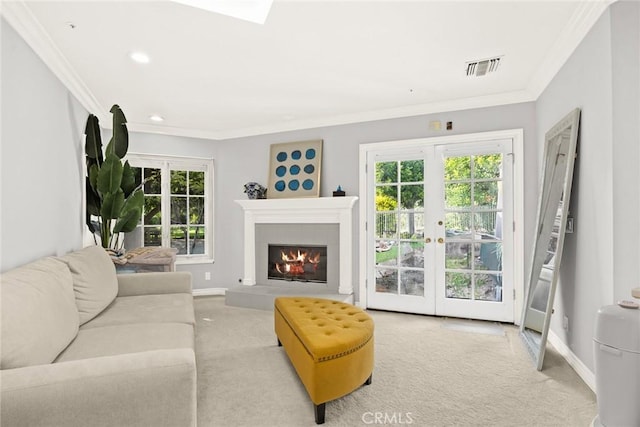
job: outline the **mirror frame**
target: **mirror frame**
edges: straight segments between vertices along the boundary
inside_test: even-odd
[[[575,160],[577,152],[580,113],[580,109],[576,108],[563,118],[546,133],[540,184],[540,189],[533,249],[531,257],[530,271],[520,328],[520,335],[538,370],[542,370],[544,357],[561,262],[568,216]],[[561,176],[557,175],[555,166],[561,153],[558,148],[567,141],[559,138],[569,134],[568,146],[566,153],[565,169]],[[546,296],[542,294],[542,300],[536,293],[541,280],[549,284]],[[557,237],[555,254],[548,261],[550,243],[553,237]],[[558,227],[557,236],[552,236],[554,225]],[[543,311],[538,306],[541,302],[545,304]]]

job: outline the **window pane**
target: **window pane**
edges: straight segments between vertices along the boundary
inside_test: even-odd
[[[397,238],[396,234],[397,232],[397,220],[398,214],[391,212],[389,213],[376,213],[376,238],[391,239]]]
[[[187,255],[187,247],[188,243],[187,238],[187,227],[171,227],[171,240],[170,247],[178,249],[178,255]]]
[[[171,224],[187,224],[187,197],[179,197],[171,196]]]
[[[187,194],[187,171],[181,171],[171,170],[171,194]]]
[[[189,174],[189,195],[204,195],[204,171],[190,171]]]
[[[161,227],[144,227],[144,246],[161,246],[162,240],[161,231]]]
[[[396,185],[389,185],[387,186],[380,186],[376,187],[376,211],[392,211],[397,209],[397,197],[398,197]]]
[[[401,270],[400,289],[400,294],[407,295],[424,296],[424,270]]]
[[[190,213],[189,220],[189,224],[193,225],[200,224],[204,224],[204,197],[189,197],[189,209]]]
[[[205,227],[199,226],[194,227],[190,227],[189,236],[189,246],[188,250],[189,254],[204,254],[205,242]]]
[[[134,179],[136,187],[140,185],[142,182],[142,168],[138,167],[131,167],[131,171],[132,170],[134,175]]]
[[[376,240],[376,265],[397,265],[397,260],[398,250],[397,243],[393,240]]]
[[[144,168],[144,177],[145,181],[144,188],[144,194],[161,194],[161,169]]]
[[[445,247],[446,252],[445,265],[446,269],[471,269],[471,264],[472,252],[470,243],[456,242],[451,243],[447,242]]]
[[[161,196],[144,196],[144,203],[143,224],[148,225],[161,225]]]
[[[420,242],[407,242],[405,241],[400,243],[399,247],[400,253],[400,266],[405,267],[424,268],[424,243]]]

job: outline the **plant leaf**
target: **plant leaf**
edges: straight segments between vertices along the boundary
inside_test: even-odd
[[[126,124],[126,118],[120,107],[116,104],[112,106],[110,111],[113,115],[113,136],[109,144],[112,151],[118,158],[123,159],[128,150],[128,132]]]
[[[115,193],[108,193],[103,196],[103,200],[100,212],[103,220],[108,219],[116,219],[120,216],[125,200],[123,191],[119,187]]]
[[[97,189],[99,193],[103,198],[108,194],[113,194],[118,190],[122,191],[120,187],[122,179],[123,167],[119,158],[113,154],[108,154],[98,173],[97,180]]]
[[[98,118],[94,115],[90,114],[87,120],[85,131],[85,152],[87,157],[94,160],[98,165],[102,164],[103,160],[102,145],[99,124]]]
[[[126,198],[129,197],[136,188],[135,177],[133,169],[130,165],[128,161],[126,161],[123,166],[122,181],[120,185],[124,192]]]
[[[140,190],[136,190],[131,196],[126,199],[122,208],[121,214],[114,227],[114,233],[119,232],[130,232],[135,229],[141,219],[144,201],[144,193]]]
[[[100,216],[100,211],[101,201],[99,196],[94,189],[93,189],[89,178],[86,178],[86,210],[88,215]],[[91,230],[92,226],[88,224],[87,224]]]

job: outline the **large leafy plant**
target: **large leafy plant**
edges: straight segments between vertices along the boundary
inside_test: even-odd
[[[85,149],[87,170],[86,185],[87,202],[86,219],[87,225],[94,235],[94,239],[99,235],[103,248],[116,248],[120,247],[119,237],[120,233],[134,231],[141,217],[144,200],[144,196],[140,186],[136,182],[134,172],[128,161],[121,163],[128,150],[128,132],[124,114],[118,105],[113,105],[110,111],[113,116],[112,137],[103,153],[103,149],[98,118],[91,113],[88,117],[85,130]],[[97,217],[97,221],[93,220],[92,216]]]

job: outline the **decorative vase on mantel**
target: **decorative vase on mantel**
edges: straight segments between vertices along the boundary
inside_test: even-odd
[[[244,191],[247,195],[248,199],[266,199],[266,194],[267,188],[256,182],[249,182],[244,185]]]

